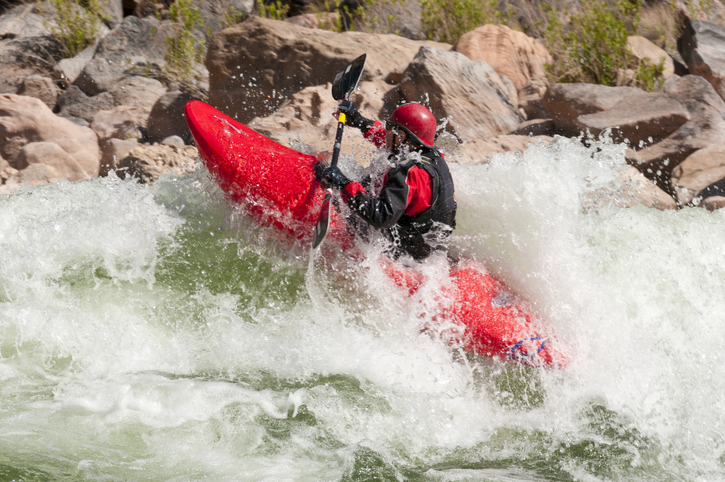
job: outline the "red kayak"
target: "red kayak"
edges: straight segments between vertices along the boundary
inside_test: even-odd
[[[243,205],[247,213],[258,223],[269,226],[304,243],[312,243],[314,229],[323,202],[325,191],[315,179],[314,171],[315,157],[287,148],[241,124],[204,102],[192,101],[186,105],[186,119],[200,155],[215,180],[234,203]],[[570,361],[560,343],[543,329],[539,318],[501,282],[496,279],[482,265],[468,260],[451,267],[449,287],[442,295],[446,301],[446,309],[433,320],[449,326],[451,321],[462,327],[461,335],[454,338],[464,349],[495,358],[537,366],[564,367]],[[402,267],[391,261],[385,264],[385,271],[395,283],[413,296],[425,281],[424,276],[419,270]],[[352,249],[352,240],[342,218],[333,205],[327,237],[323,245],[332,244],[342,250]]]

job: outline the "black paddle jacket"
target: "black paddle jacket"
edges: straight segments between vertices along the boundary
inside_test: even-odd
[[[390,169],[386,174],[383,185],[377,196],[371,196],[360,183],[350,183],[344,190],[349,208],[374,228],[383,230],[392,243],[391,254],[395,258],[405,253],[417,260],[422,260],[429,256],[437,247],[439,242],[448,236],[455,227],[456,206],[453,181],[447,165],[441,154],[434,148],[423,147],[420,151],[409,153],[406,158]]]

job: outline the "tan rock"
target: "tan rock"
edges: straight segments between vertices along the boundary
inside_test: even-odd
[[[680,205],[686,205],[704,189],[715,182],[725,178],[725,147],[721,144],[714,144],[693,153],[673,169],[671,180],[672,186]]]
[[[96,134],[89,128],[79,126],[68,120],[53,114],[43,102],[36,98],[3,93],[0,97],[0,154],[12,165],[21,161],[18,157],[25,145],[35,142],[48,142],[56,144],[73,159],[72,172],[84,173],[75,179],[89,179],[98,175],[100,163],[100,153]]]
[[[707,21],[691,20],[687,18],[684,24],[681,37],[678,42],[678,49],[686,63],[690,73],[703,77],[711,84],[721,97],[725,98],[725,86],[723,82],[725,78],[725,56],[723,52],[725,48],[725,27]]]
[[[637,60],[646,60],[653,65],[657,65],[663,61],[663,77],[667,79],[675,74],[674,62],[667,52],[656,45],[646,38],[641,36],[629,36],[627,40],[627,47]]]
[[[642,89],[630,87],[613,87],[601,85],[587,84],[560,83],[549,86],[542,100],[545,108],[560,130],[569,135],[577,135],[582,131],[576,120],[580,116],[600,112],[611,108],[624,100],[645,94]]]
[[[714,196],[706,198],[702,201],[701,206],[708,210],[713,211],[725,207],[725,196]]]
[[[59,93],[59,90],[51,78],[38,75],[32,75],[24,78],[17,92],[18,95],[34,97],[42,101],[52,110],[56,105]]]
[[[302,27],[286,22],[270,20],[254,16],[241,23],[222,31],[215,35],[210,43],[207,58],[207,67],[209,71],[209,103],[244,123],[256,117],[263,117],[269,115],[290,99],[293,94],[307,87],[327,84],[354,59],[363,53],[367,53],[367,62],[363,80],[372,80],[411,62],[421,45],[433,45],[446,50],[450,49],[450,45],[424,41],[415,41],[393,35],[379,35],[360,32],[335,33],[327,31]]]
[[[663,210],[677,209],[677,204],[673,198],[644,176],[635,167],[625,166],[616,173],[616,179],[613,185],[593,192],[583,201],[583,208],[587,211],[595,210],[604,206],[612,205],[624,208],[643,206]]]
[[[38,163],[29,166],[25,169],[18,172],[17,181],[20,184],[38,185],[51,183],[63,177],[54,167],[46,164]]]
[[[637,168],[648,178],[654,181],[666,192],[674,194],[670,180],[672,172],[678,165],[695,152],[711,145],[725,144],[725,121],[718,113],[711,109],[709,113],[703,114],[686,123],[665,139],[637,152],[629,152],[627,156],[629,163]]]
[[[150,108],[134,106],[118,106],[108,110],[99,111],[94,117],[91,127],[98,136],[98,140],[103,159],[99,175],[106,175],[109,171],[114,169],[114,165],[119,159],[116,149],[120,146],[111,144],[112,139],[139,141],[144,138]]]
[[[195,147],[189,146],[182,148],[156,144],[158,145],[142,145],[137,147],[126,157],[119,162],[119,174],[123,177],[129,176],[137,178],[141,183],[150,184],[155,182],[162,176],[171,174],[181,176],[193,172],[197,167],[198,152]]]
[[[156,102],[149,113],[148,124],[148,132],[150,142],[158,142],[172,135],[176,135],[182,138],[187,145],[193,144],[193,140],[186,121],[185,114],[185,105],[195,97],[190,94],[178,91],[164,93]]]
[[[106,142],[102,151],[102,156],[100,172],[100,176],[106,176],[109,172],[117,170],[119,165],[119,162],[130,154],[135,148],[139,146],[139,141],[135,138],[126,139],[110,138]]]
[[[21,151],[18,162],[27,166],[21,170],[21,175],[27,168],[37,164],[41,164],[52,167],[55,174],[54,179],[64,178],[73,181],[88,179],[97,176],[97,172],[87,172],[72,156],[67,153],[57,144],[53,142],[32,142],[25,145]]]
[[[296,148],[301,144],[316,152],[331,151],[334,143],[337,121],[332,115],[336,108],[337,102],[330,96],[331,84],[307,88],[293,95],[290,103],[269,116],[253,119],[248,125],[252,128],[282,144]],[[391,87],[381,80],[361,83],[351,99],[356,105],[362,115],[373,120],[382,120],[380,112],[384,112],[384,92]],[[368,164],[375,153],[375,148],[369,141],[365,140],[358,129],[347,127],[344,131],[342,153],[354,155],[357,161],[364,165]]]
[[[505,82],[486,62],[475,62],[460,53],[435,49],[422,46],[415,58],[406,69],[400,88],[407,102],[419,102],[429,106],[439,123],[448,118],[447,129],[466,142],[515,132],[521,119],[517,109],[516,93],[511,84]]]
[[[472,60],[486,62],[501,76],[505,75],[511,80],[518,91],[533,80],[546,82],[546,74],[545,65],[554,61],[544,46],[524,33],[515,31],[506,26],[489,24],[484,25],[462,35],[452,50],[463,54]]]
[[[618,142],[627,141],[637,149],[661,140],[669,135],[690,119],[689,111],[673,97],[661,92],[653,92],[625,98],[607,110],[580,116],[575,120],[579,130],[599,136],[606,131],[611,134],[613,140]]]

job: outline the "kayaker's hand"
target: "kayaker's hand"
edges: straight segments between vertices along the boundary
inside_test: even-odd
[[[372,122],[362,116],[358,111],[354,103],[346,99],[341,101],[338,106],[338,113],[345,113],[346,117],[345,124],[349,126],[355,127],[361,129],[368,126]]]
[[[351,182],[342,172],[336,165],[332,167],[327,167],[321,174],[322,182],[327,185],[333,188],[339,189],[343,189]]]

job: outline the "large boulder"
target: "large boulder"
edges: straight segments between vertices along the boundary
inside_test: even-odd
[[[506,75],[512,82],[518,92],[528,83],[546,82],[546,71],[545,66],[553,61],[552,57],[543,45],[532,38],[521,32],[515,31],[506,26],[489,24],[477,28],[462,35],[452,50],[463,54],[475,61],[483,61],[490,65],[500,76]]]
[[[641,148],[663,139],[672,133],[691,118],[687,109],[675,99],[665,93],[659,92],[654,92],[626,98],[605,111],[580,116],[575,120],[580,130],[598,136],[607,131],[616,142],[625,141],[636,148]]]
[[[445,155],[447,161],[462,164],[483,164],[488,162],[493,155],[509,152],[517,152],[522,153],[533,143],[538,143],[549,144],[554,138],[546,136],[506,135],[485,139],[474,140],[457,146]]]
[[[59,94],[59,90],[51,78],[38,75],[31,75],[23,79],[18,89],[17,94],[37,98],[45,103],[51,110],[55,108]]]
[[[659,187],[670,194],[675,195],[671,181],[672,171],[681,163],[695,152],[710,146],[725,143],[725,121],[722,116],[713,111],[708,114],[704,114],[693,119],[686,123],[665,139],[644,149],[628,154],[628,162],[637,168],[648,178],[656,182]]]
[[[591,84],[560,83],[549,86],[543,98],[543,105],[561,132],[568,135],[577,135],[583,130],[578,121],[579,116],[605,111],[620,103],[645,94],[642,89],[631,87],[614,87]]]
[[[23,79],[31,75],[51,76],[57,63],[63,58],[63,49],[60,43],[52,36],[26,37],[8,40],[4,40],[0,42],[0,84],[0,93],[16,93]]]
[[[150,108],[135,106],[126,106],[122,105],[111,109],[98,112],[94,117],[91,127],[97,135],[100,148],[103,152],[109,149],[109,144],[112,139],[129,140],[127,139],[146,140],[146,136],[147,122]],[[116,169],[118,165],[111,165],[103,163],[100,167],[100,175],[106,175],[110,171]],[[109,157],[104,155],[104,163]]]
[[[725,27],[709,22],[697,20],[692,21],[687,19],[684,24],[681,36],[678,40],[678,49],[686,63],[691,74],[702,76],[712,85],[721,97],[725,97],[725,86],[722,81],[725,77]]]
[[[43,102],[36,98],[3,93],[0,97],[0,155],[5,158],[12,167],[19,168],[27,167],[30,163],[49,163],[64,176],[72,181],[92,178],[98,176],[100,163],[100,155],[96,135],[91,129],[79,126],[68,120],[55,115]],[[53,160],[53,156],[63,158],[65,167]],[[58,150],[49,144],[57,145]]]
[[[307,87],[325,84],[329,82],[354,59],[363,53],[367,53],[367,62],[363,80],[370,80],[383,77],[390,71],[408,64],[415,56],[421,45],[434,45],[442,49],[450,49],[450,45],[431,42],[414,41],[393,35],[378,35],[360,32],[333,33],[328,31],[304,28],[290,23],[255,17],[217,33],[210,43],[206,62],[209,73],[209,103],[246,124],[256,117],[263,117],[269,115],[290,99],[293,94]]]
[[[168,22],[163,23],[153,17],[139,18],[131,16],[125,18],[121,24],[102,39],[97,46],[93,59],[86,65],[74,83],[85,93],[92,96],[111,90],[122,78],[137,75],[143,74],[150,64],[156,67],[165,64],[164,57],[167,51],[166,36],[171,28]]]
[[[5,39],[11,39],[29,37],[39,37],[51,35],[51,30],[56,24],[52,14],[48,13],[49,1],[43,4],[35,3],[28,3],[19,5],[12,8],[0,16],[0,40]]]
[[[457,52],[445,51],[423,46],[404,72],[400,87],[406,102],[420,102],[428,105],[439,123],[447,119],[447,129],[465,141],[487,138],[515,132],[521,119],[517,109],[516,92],[512,84],[505,82],[486,62],[476,62]]]
[[[142,108],[149,111],[162,95],[166,92],[166,88],[157,80],[133,75],[121,79],[112,86],[111,90],[90,97],[84,93],[76,86],[72,85],[64,92],[60,96],[58,100],[59,111],[60,115],[75,118],[79,118],[91,123],[98,112],[112,109],[117,106],[133,106]]]
[[[167,92],[159,98],[151,109],[148,120],[148,134],[150,142],[159,142],[168,137],[174,135],[178,136],[183,139],[186,144],[192,145],[194,142],[188,127],[185,116],[185,107],[188,102],[195,99],[193,95],[176,90]]]
[[[690,155],[673,169],[671,181],[673,190],[680,205],[685,205],[691,202],[695,198],[700,196],[704,189],[725,177],[725,146],[716,144],[697,151]]]
[[[191,173],[196,169],[198,152],[194,147],[189,146],[180,148],[166,145],[140,145],[131,151],[129,155],[118,162],[119,174],[123,177],[129,176],[137,179],[142,183],[151,184],[157,181],[161,176],[170,175],[182,176]]]
[[[646,61],[652,65],[657,65],[662,61],[663,67],[663,77],[667,79],[675,74],[675,68],[674,61],[666,51],[644,37],[643,36],[629,36],[627,40],[627,48],[638,61]]]

